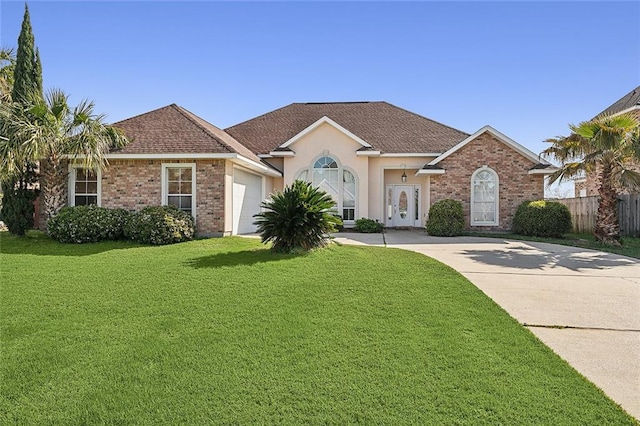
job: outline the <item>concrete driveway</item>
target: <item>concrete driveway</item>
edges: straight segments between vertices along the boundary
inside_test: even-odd
[[[385,231],[386,245],[422,253],[456,269],[522,324],[529,328],[537,337],[632,415],[640,420],[640,261],[623,256],[566,246],[492,238],[468,237],[442,238],[427,236],[423,231]],[[335,234],[337,243],[352,244],[384,245],[382,234],[343,233]]]

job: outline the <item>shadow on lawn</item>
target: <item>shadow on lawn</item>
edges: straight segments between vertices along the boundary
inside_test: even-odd
[[[14,236],[5,231],[0,232],[0,254],[17,254],[47,256],[88,256],[114,250],[128,249],[132,248],[141,247],[141,245],[133,242],[123,241],[114,241],[95,243],[75,244],[59,243],[52,239],[43,232],[42,231],[28,231],[26,235],[21,237]]]
[[[195,268],[210,268],[233,267],[241,265],[245,266],[269,262],[273,262],[287,260],[302,256],[305,254],[280,254],[274,253],[265,247],[261,249],[247,250],[236,252],[225,252],[191,259],[183,264]]]

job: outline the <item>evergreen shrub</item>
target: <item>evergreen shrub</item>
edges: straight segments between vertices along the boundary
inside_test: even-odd
[[[47,231],[50,237],[62,243],[86,243],[110,240],[115,240],[122,239],[124,235],[123,228],[129,213],[123,209],[112,209],[104,208],[93,205],[84,206],[66,207],[62,208],[58,214],[47,221]]]
[[[456,236],[461,235],[465,227],[463,207],[461,202],[451,199],[443,199],[433,204],[429,211],[429,217],[426,226],[426,230],[429,235],[436,236]]]
[[[173,206],[149,206],[144,208],[140,211],[129,216],[124,227],[124,233],[126,238],[142,243],[147,244],[162,245],[176,243],[192,240],[195,234],[195,227],[193,219],[190,215]]]
[[[536,201],[525,201],[518,206],[514,219],[513,226],[513,232],[519,234],[527,236],[550,237],[560,237],[564,234],[570,232],[572,228],[571,215],[567,206],[559,202],[551,201],[538,200]]]
[[[358,232],[365,233],[381,233],[383,230],[383,224],[375,220],[366,218],[360,218],[355,221],[355,225],[354,229]]]

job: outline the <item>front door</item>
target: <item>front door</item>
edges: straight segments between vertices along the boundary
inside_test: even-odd
[[[410,227],[414,226],[415,207],[414,196],[414,190],[413,185],[395,185],[393,188],[393,226],[398,227]]]

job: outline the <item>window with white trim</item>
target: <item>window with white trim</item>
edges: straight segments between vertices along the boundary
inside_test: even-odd
[[[195,164],[163,164],[163,186],[163,205],[172,205],[189,214],[195,218]]]
[[[94,205],[100,205],[100,191],[101,175],[100,170],[96,171],[73,164],[69,166],[69,206]]]
[[[498,225],[499,208],[498,204],[499,198],[499,181],[497,173],[493,170],[485,166],[475,171],[472,176],[471,183],[471,226],[493,226]]]
[[[351,222],[355,220],[356,216],[357,184],[357,180],[356,176],[353,172],[342,167],[337,160],[330,156],[325,155],[316,160],[310,169],[305,169],[300,172],[296,179],[299,180],[309,181],[315,186],[329,194],[337,204],[337,210],[342,213],[342,217],[344,221]]]

